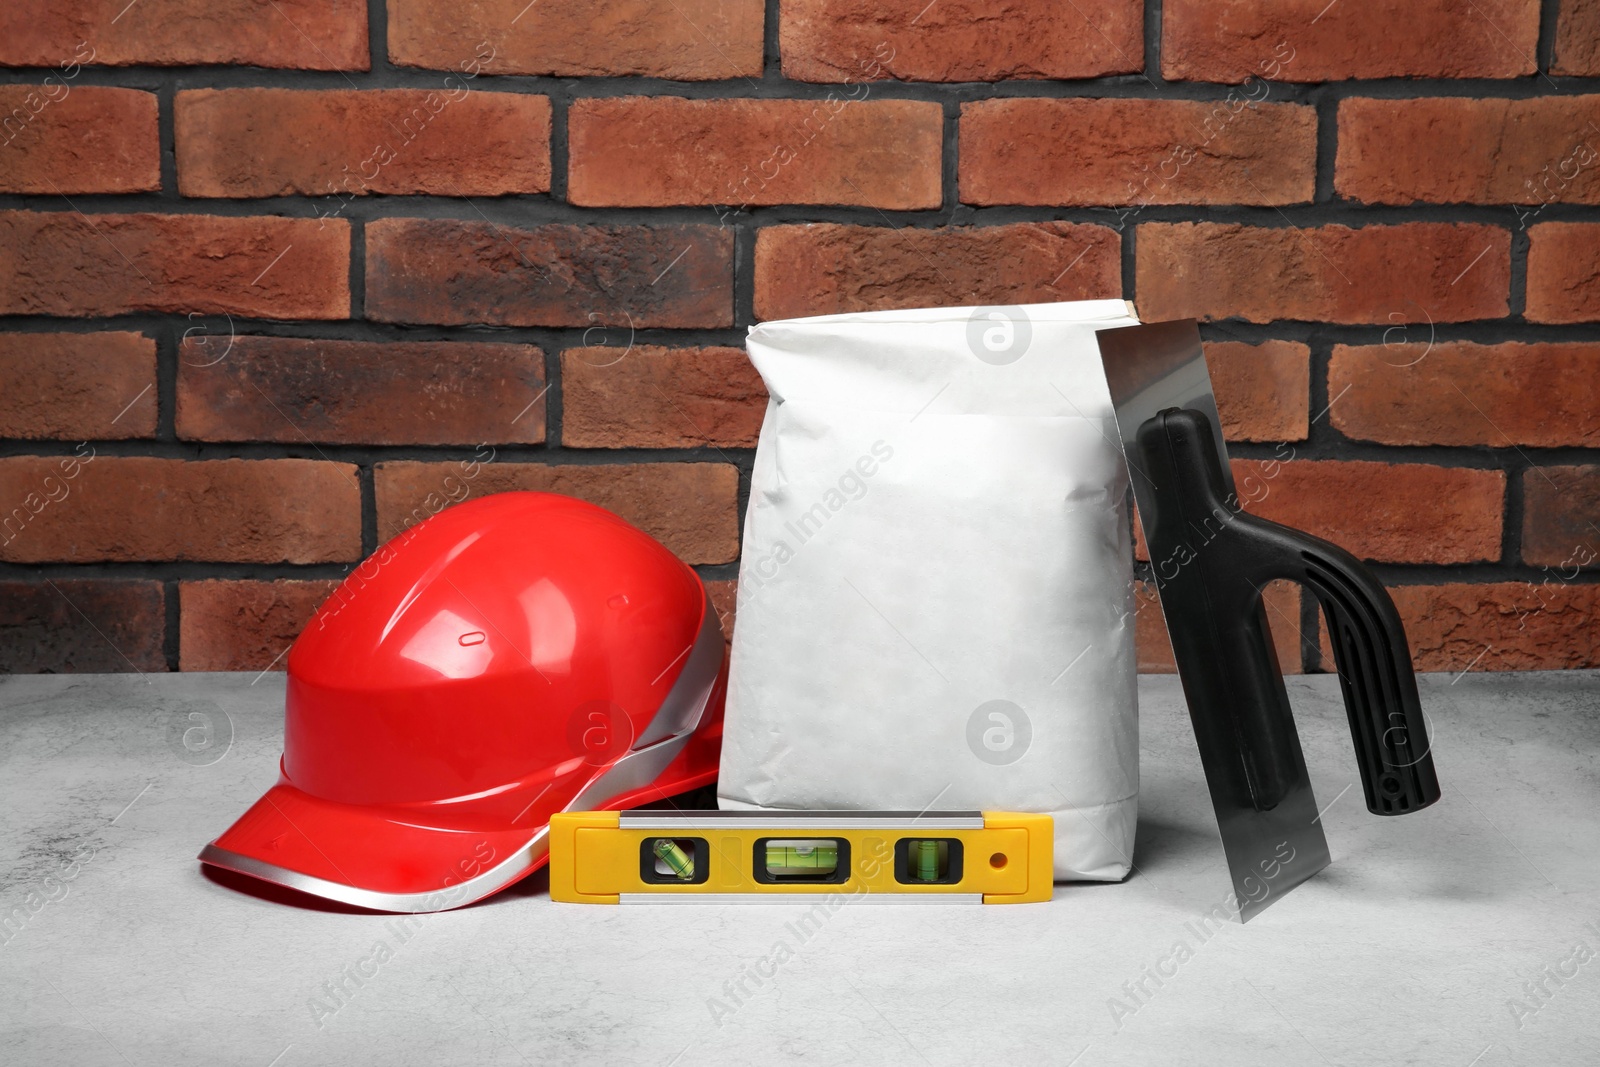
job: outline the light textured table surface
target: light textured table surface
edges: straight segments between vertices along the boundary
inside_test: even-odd
[[[18,676],[0,680],[0,915],[12,916],[0,936],[0,1063],[77,1065],[542,1064],[1272,1064],[1492,1065],[1600,1063],[1600,954],[1600,745],[1600,673],[1428,676],[1421,680],[1444,800],[1416,816],[1380,820],[1363,806],[1345,720],[1332,677],[1291,678],[1289,684],[1335,862],[1253,921],[1198,936],[1199,918],[1228,891],[1194,746],[1175,678],[1141,678],[1143,790],[1135,874],[1123,885],[1058,886],[1052,903],[1027,907],[842,907],[805,940],[790,927],[810,905],[637,908],[551,905],[542,874],[480,905],[395,926],[393,917],[292,907],[241,893],[206,877],[193,856],[273,782],[281,741],[283,675]],[[180,759],[172,725],[197,710],[218,721],[213,748]],[[357,967],[370,973],[336,999],[323,989]],[[1128,993],[1157,964],[1171,975]]]

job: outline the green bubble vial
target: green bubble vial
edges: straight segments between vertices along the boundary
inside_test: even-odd
[[[655,842],[652,851],[680,880],[688,881],[694,877],[694,859],[671,839],[660,839]]]

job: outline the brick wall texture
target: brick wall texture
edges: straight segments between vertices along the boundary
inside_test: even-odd
[[[657,536],[704,575],[726,620],[732,620],[742,515],[766,395],[741,346],[746,326],[763,319],[867,309],[1127,297],[1146,319],[1200,318],[1236,468],[1271,485],[1256,511],[1343,543],[1392,587],[1420,669],[1446,671],[1600,667],[1600,5],[1587,0],[1112,0],[997,5],[971,0],[473,0],[9,0],[0,9],[0,670],[17,671],[281,670],[285,648],[333,585],[385,540],[455,499],[526,488],[569,493],[610,507]],[[1314,604],[1295,586],[1273,585],[1266,598],[1281,661],[1291,672],[1331,669]],[[1141,558],[1138,633],[1142,669],[1171,671],[1171,654]]]

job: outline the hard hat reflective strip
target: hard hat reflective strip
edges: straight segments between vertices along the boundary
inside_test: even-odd
[[[364,889],[296,872],[208,844],[197,857],[202,862],[312,895],[376,911],[403,913],[424,913],[452,909],[483,898],[516,881],[545,857],[548,847],[549,826],[539,828],[527,844],[517,849],[504,861],[474,877],[425,892],[395,893]]]
[[[660,741],[692,732],[699,723],[706,702],[721,670],[725,644],[716,610],[706,593],[701,624],[693,643],[684,651],[687,657],[669,692],[651,720],[639,734],[632,747],[637,750],[644,749]],[[664,668],[670,670],[673,665],[668,663]]]
[[[635,742],[633,749],[586,786],[566,807],[566,811],[592,810],[623,794],[650,784],[669,766],[687,744],[702,719],[721,670],[724,644],[716,613],[707,596],[700,630],[688,659],[657,714]],[[668,728],[679,731],[669,734]]]

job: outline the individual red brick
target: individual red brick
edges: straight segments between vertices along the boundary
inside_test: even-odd
[[[313,70],[369,70],[366,3],[361,0],[143,0],[12,0],[0,7],[0,65],[60,67],[64,77],[75,77],[77,65],[182,65],[221,64]]]
[[[1430,341],[1395,345],[1335,346],[1329,368],[1329,398],[1337,398],[1330,409],[1333,425],[1348,437],[1394,445],[1600,447],[1600,345],[1589,343],[1486,344]]]
[[[472,91],[460,87],[434,90],[373,90],[203,89],[178,92],[175,107],[176,153],[179,190],[184,196],[252,198],[298,194],[354,196],[372,193],[465,196],[548,192],[550,184],[549,144],[551,113],[548,97],[527,94]]]
[[[1203,347],[1225,439],[1232,441],[1284,442],[1304,440],[1309,433],[1309,347],[1298,342],[1270,341],[1259,344],[1239,342],[1208,342]]]
[[[783,0],[779,22],[779,41],[784,75],[800,81],[853,83],[891,77],[905,81],[1001,81],[1009,79],[1076,79],[1143,70],[1143,10],[1138,0],[1078,0],[1064,7],[1032,4],[998,5],[970,0],[824,0]]]
[[[1600,319],[1600,224],[1555,222],[1531,227],[1527,267],[1527,294],[1525,316],[1529,321],[1547,323],[1592,322]]]
[[[336,580],[202,580],[179,582],[179,669],[185,671],[258,671],[286,669],[286,652],[319,606],[340,583]]]
[[[102,316],[144,311],[235,315],[283,319],[341,319],[349,316],[349,228],[345,221],[267,217],[219,217],[192,215],[89,215],[68,211],[0,211],[0,314]]]
[[[1406,627],[1414,662],[1420,669],[1456,672],[1467,670],[1579,669],[1600,666],[1600,586],[1538,581],[1533,583],[1458,584],[1394,588],[1391,592]]]
[[[498,463],[475,463],[476,474],[468,475],[461,464],[398,461],[377,464],[375,486],[379,534],[386,539],[460,501],[506,491],[544,491],[576,497],[609,509],[656,537],[687,563],[694,565],[731,562],[738,555],[737,468],[722,463],[654,463],[621,465]]]
[[[936,208],[941,204],[942,106],[933,102],[907,101],[688,99],[672,97],[583,98],[574,102],[569,113],[570,170],[568,200],[582,206],[614,206],[826,204],[863,205],[889,210]]]
[[[1364,461],[1256,460],[1231,460],[1238,496],[1245,511],[1322,537],[1365,559],[1381,562],[1452,563],[1500,560],[1505,478],[1504,472],[1410,464],[1390,464]],[[1136,560],[1150,561],[1148,547],[1135,508],[1134,547]]]
[[[388,45],[390,60],[398,65],[501,74],[576,76],[638,75],[692,81],[761,77],[763,66],[763,0],[673,0],[665,5],[644,0],[567,0],[561,3],[529,3],[525,0],[475,0],[471,5],[439,0],[389,0]]]
[[[1135,585],[1135,633],[1139,673],[1168,674],[1176,673],[1176,664],[1168,630],[1155,585],[1148,581],[1137,581]],[[1261,591],[1269,628],[1281,670],[1286,674],[1303,674],[1303,656],[1301,644],[1300,611],[1301,598],[1300,587],[1287,581],[1273,581]]]
[[[1081,206],[1167,204],[1288,204],[1311,200],[1314,192],[1317,117],[1312,107],[1295,104],[1238,104],[1175,100],[1002,98],[963,104],[959,130],[960,199],[965,203]]]
[[[95,333],[0,333],[0,437],[71,440],[148,438],[154,436],[157,424],[156,357],[155,340],[133,331]]]
[[[1339,195],[1371,203],[1408,204],[1417,201],[1440,203],[1529,204],[1552,202],[1600,203],[1600,95],[1522,99],[1425,98],[1401,100],[1354,98],[1340,102],[1335,187]]]
[[[52,80],[39,85],[0,85],[0,158],[7,162],[0,170],[0,192],[36,194],[125,193],[160,189],[158,114],[156,94],[129,89],[82,86]]]
[[[1600,76],[1600,0],[1561,0],[1557,22],[1553,62],[1549,72],[1557,75]]]
[[[7,674],[159,672],[167,669],[164,651],[165,599],[161,582],[144,580],[54,579],[35,581],[0,581],[0,671]]]
[[[1540,466],[1523,473],[1524,517],[1522,532],[1522,558],[1526,563],[1553,569],[1553,576],[1563,580],[1573,577],[1578,569],[1595,567],[1600,561],[1600,466]]]
[[[562,444],[576,448],[636,448],[755,447],[767,402],[766,389],[742,348],[669,348],[639,345],[626,348],[600,347],[570,349],[562,354]]]
[[[317,563],[357,559],[361,549],[359,492],[353,465],[299,459],[194,461],[140,457],[95,456],[87,444],[70,457],[17,456],[0,459],[0,498],[10,509],[0,516],[0,560],[18,563],[124,561],[214,561],[274,563]]]
[[[1529,582],[1398,586],[1389,589],[1406,631],[1415,670],[1460,674],[1469,671],[1577,669],[1600,667],[1600,584],[1572,584],[1555,578]],[[1334,664],[1323,618],[1321,622],[1322,670],[1332,670]]]
[[[1509,311],[1510,234],[1498,226],[1418,222],[1353,229],[1341,226],[1271,228],[1209,223],[1148,223],[1139,226],[1136,241],[1137,305],[1146,320],[1198,317],[1208,319],[1240,318],[1250,321],[1300,320],[1346,323],[1450,322],[1502,317]]]
[[[1240,501],[1248,512],[1324,538],[1367,560],[1395,563],[1460,563],[1499,560],[1506,477],[1503,471],[1440,467],[1422,464],[1324,460],[1235,460],[1231,464]]]
[[[1003,305],[1094,298],[1117,298],[1120,294],[1120,237],[1111,229],[1097,225],[1047,222],[978,227],[902,228],[826,224],[771,226],[758,232],[755,259],[755,310],[758,318],[768,320],[807,315],[925,306],[983,304]]]
[[[524,229],[474,221],[390,218],[367,224],[366,303],[368,317],[380,321],[414,323],[573,326],[725,327],[732,325],[732,231],[710,225],[620,226],[547,225]]]
[[[1474,78],[1511,78],[1535,73],[1540,10],[1539,0],[1400,0],[1377,10],[1366,4],[1321,0],[1167,0],[1162,9],[1161,73],[1168,79],[1238,83],[1252,76],[1277,81],[1306,82],[1397,77]]]
[[[706,580],[704,584],[713,606],[717,612],[726,644],[731,645],[736,613],[737,581],[732,579]]]
[[[536,346],[523,344],[437,342],[357,342],[268,337],[233,337],[223,350],[215,337],[189,337],[179,349],[176,426],[179,438],[208,441],[262,441],[432,445],[543,442],[545,429],[543,352]]]

